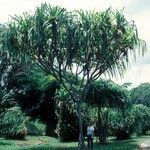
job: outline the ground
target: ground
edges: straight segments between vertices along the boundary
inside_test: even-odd
[[[150,139],[143,141],[140,145],[141,150],[150,150]]]
[[[27,139],[22,141],[18,140],[6,140],[1,138],[0,141],[0,150],[76,150],[77,148],[77,142],[61,143],[56,139],[54,138],[44,136],[34,137],[29,136],[26,138]],[[95,145],[94,144],[95,148],[94,150],[139,150],[139,145],[145,141],[149,141],[147,140],[150,139],[150,136],[141,136],[143,137],[133,138],[129,140],[122,141],[110,140],[112,141],[108,144],[103,146],[100,146],[96,144]]]

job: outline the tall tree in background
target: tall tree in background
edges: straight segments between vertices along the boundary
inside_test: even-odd
[[[79,122],[79,149],[83,149],[82,120],[80,105],[82,100],[82,94],[91,81],[97,80],[103,73],[107,73],[109,75],[114,76],[118,74],[123,75],[123,73],[126,69],[129,62],[129,54],[131,53],[135,54],[135,49],[138,49],[143,52],[146,44],[138,38],[136,26],[133,21],[127,21],[122,13],[117,11],[112,11],[110,8],[103,12],[85,11],[79,11],[67,12],[64,8],[52,7],[46,4],[43,4],[37,8],[34,14],[25,13],[21,16],[14,16],[10,22],[6,24],[5,29],[1,37],[1,50],[9,52],[9,56],[14,60],[18,57],[25,62],[28,59],[37,63],[43,70],[56,78],[68,92],[74,102],[77,102]],[[79,86],[75,88],[73,84],[67,77],[68,72],[74,76]]]
[[[131,94],[131,100],[132,104],[142,104],[148,107],[150,107],[150,83],[143,83],[141,84],[135,88],[134,88],[130,90]]]
[[[56,88],[58,88],[58,86],[57,82],[52,76],[48,75],[47,75],[35,64],[31,67],[30,63],[28,66],[20,64],[15,63],[13,64],[9,64],[9,69],[5,69],[5,70],[1,79],[3,82],[3,87],[11,97],[16,104],[21,107],[21,108],[26,115],[30,116],[35,119],[38,118],[44,123],[46,124],[46,135],[53,136],[55,135],[54,131],[56,127],[57,121],[55,113],[55,103],[54,99]]]

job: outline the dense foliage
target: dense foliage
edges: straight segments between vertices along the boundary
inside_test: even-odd
[[[97,124],[97,135],[99,138],[99,142],[103,144],[107,143],[107,139],[109,128],[110,128],[109,123],[109,118],[108,120],[109,112],[110,114],[112,108],[125,109],[129,104],[129,93],[126,88],[123,87],[118,85],[111,81],[103,80],[98,80],[100,81],[96,81],[91,84],[90,85],[87,89],[85,96],[85,101],[90,105],[97,107],[97,119],[98,117]]]
[[[46,127],[46,125],[42,123],[40,122],[42,121],[35,119],[37,120],[33,120],[31,117],[30,119],[28,119],[27,123],[26,121],[27,134],[33,136],[41,136],[45,135]]]
[[[134,87],[131,91],[131,102],[134,104],[142,104],[148,107],[150,107],[150,83],[143,83],[141,84],[135,88]]]
[[[119,111],[114,110],[110,113],[109,118],[111,125],[111,131],[117,138],[118,139],[126,139],[130,138],[132,134],[140,135],[144,133],[145,134],[150,128],[149,124],[150,122],[150,109],[148,107],[141,105],[143,104],[139,104],[137,105],[132,105],[125,110],[121,112],[122,111],[117,112]]]
[[[17,107],[13,107],[9,109],[8,108],[7,112],[5,112],[1,118],[0,123],[0,134],[1,136],[6,138],[21,139],[25,139],[25,137],[27,134],[27,129],[25,123],[26,125],[26,120],[25,115],[21,112],[20,108]]]

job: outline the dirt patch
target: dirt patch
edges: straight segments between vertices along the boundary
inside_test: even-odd
[[[22,141],[16,141],[16,144],[19,146],[30,146],[37,145],[46,144],[48,142],[43,140],[38,139],[40,140],[26,141],[28,140]]]
[[[140,144],[140,150],[150,150],[150,141],[148,140],[149,141],[144,141],[144,142]]]

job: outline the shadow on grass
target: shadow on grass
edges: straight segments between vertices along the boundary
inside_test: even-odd
[[[94,144],[94,150],[138,150],[139,148],[137,143],[133,141],[115,141],[110,143],[106,145],[102,145]],[[77,150],[77,147],[74,146],[70,147],[72,146],[66,147],[68,146],[64,147],[66,146],[63,147],[47,145],[43,146],[42,145],[40,146],[36,146],[28,147],[20,149],[21,150]],[[85,148],[84,150],[87,150],[87,144]]]
[[[59,147],[47,145],[48,146],[44,145],[46,146],[35,146],[23,148],[19,149],[22,150],[75,150],[78,148],[72,147]]]
[[[114,140],[111,142],[105,145],[101,145],[95,144],[95,149],[93,150],[138,150],[139,149],[139,145],[137,143],[134,139],[129,139],[131,140],[122,140],[120,141]]]
[[[138,150],[139,148],[137,140],[131,139],[129,140],[120,140],[122,141],[113,140],[109,143],[105,145],[100,145],[95,143],[94,146],[94,150]],[[74,146],[70,145],[68,146],[67,144],[62,146],[58,145],[51,145],[47,144],[49,145],[44,145],[28,146],[23,148],[23,147],[18,150],[77,150],[77,148],[74,144]],[[84,150],[87,150],[87,143],[86,145]]]
[[[0,146],[3,146],[8,145],[9,146],[10,145],[14,145],[12,143],[8,142],[6,142],[0,141]]]

